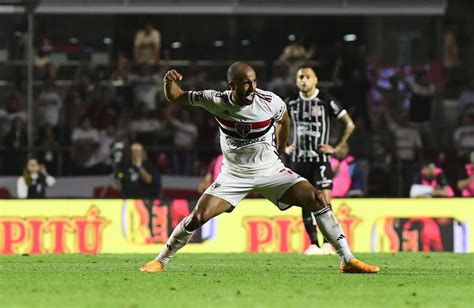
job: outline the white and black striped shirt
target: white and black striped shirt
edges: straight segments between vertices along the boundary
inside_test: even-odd
[[[326,154],[319,154],[317,151],[318,144],[328,144],[330,135],[330,125],[332,117],[341,118],[347,113],[333,97],[326,93],[317,89],[315,94],[309,98],[304,97],[300,94],[296,97],[291,98],[287,100],[287,108],[293,124],[293,143],[295,146],[295,150],[292,155],[292,161],[297,162],[329,162],[330,156]]]

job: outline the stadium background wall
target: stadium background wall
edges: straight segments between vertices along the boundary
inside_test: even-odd
[[[0,254],[89,253],[157,253],[176,224],[189,213],[196,204],[196,200],[175,199],[144,202],[140,200],[52,199],[48,200],[0,200]],[[474,199],[334,199],[333,208],[344,229],[351,248],[356,252],[439,251],[473,252]],[[182,252],[220,252],[251,253],[274,252],[290,253],[303,251],[309,243],[302,224],[300,209],[292,208],[284,212],[280,211],[267,200],[249,199],[241,202],[231,214],[224,214],[214,219],[194,234],[189,245],[184,248]]]

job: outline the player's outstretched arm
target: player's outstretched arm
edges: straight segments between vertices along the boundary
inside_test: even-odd
[[[284,154],[286,149],[289,134],[291,122],[291,120],[289,116],[287,111],[286,110],[283,116],[280,121],[277,122],[276,132],[277,150],[279,154]]]
[[[168,101],[172,103],[183,104],[189,104],[188,97],[188,91],[183,91],[177,83],[178,81],[182,80],[183,76],[175,70],[171,68],[164,76],[164,92],[166,97]]]

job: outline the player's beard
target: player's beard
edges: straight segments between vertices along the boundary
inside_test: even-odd
[[[310,86],[305,84],[303,85],[299,85],[299,89],[302,94],[306,97],[309,97],[311,92],[313,92],[313,88]]]
[[[304,94],[307,94],[309,92],[309,88],[308,86],[304,84],[300,84],[298,87],[300,91]]]

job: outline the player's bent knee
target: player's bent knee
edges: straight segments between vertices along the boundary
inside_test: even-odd
[[[318,210],[322,209],[328,205],[326,201],[323,193],[317,190],[314,191],[315,203],[316,205]]]
[[[309,191],[305,194],[304,199],[305,207],[311,210],[312,211],[318,211],[322,209],[326,206],[326,203],[321,193],[315,190],[311,190],[313,191]]]

